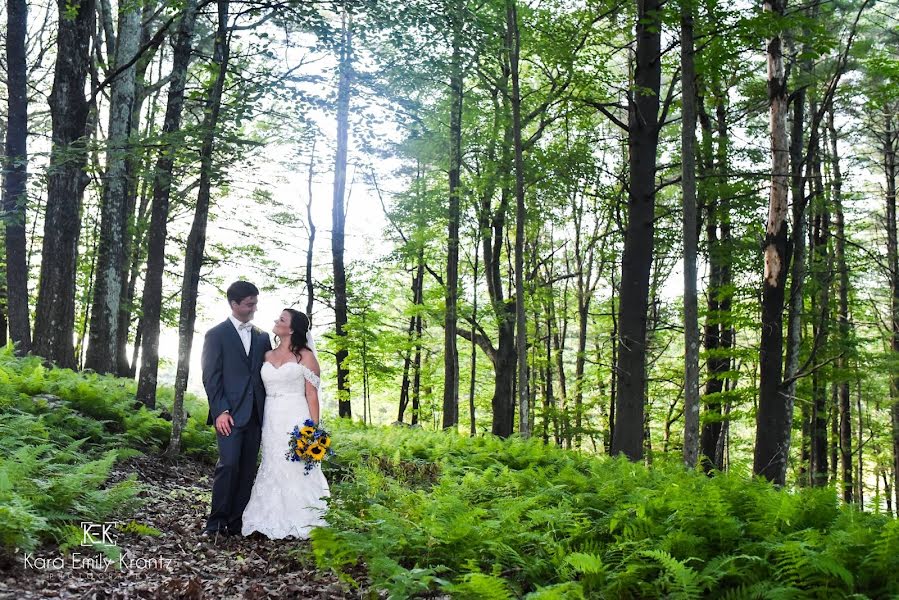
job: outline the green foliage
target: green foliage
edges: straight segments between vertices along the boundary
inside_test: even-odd
[[[79,521],[99,522],[130,514],[137,507],[140,488],[134,476],[114,484],[108,484],[110,472],[117,461],[165,448],[170,435],[170,422],[135,402],[133,382],[89,373],[79,374],[70,370],[45,368],[37,357],[15,358],[8,348],[0,351],[0,548],[6,551],[33,549],[42,542],[56,542],[63,551],[78,547],[83,539]],[[215,456],[215,443],[200,419],[192,415],[185,430],[183,446],[187,452],[207,457]],[[146,535],[158,535],[156,531],[134,523],[131,530]],[[96,549],[115,559],[115,548],[98,545]]]
[[[471,438],[399,428],[366,428],[341,421],[333,424],[339,463],[329,465],[333,493],[329,516],[330,528],[313,531],[313,546],[317,562],[348,577],[348,568],[364,562],[374,583],[397,598],[439,589],[455,597],[604,598],[775,598],[889,597],[899,593],[899,582],[892,575],[899,564],[899,529],[895,520],[839,504],[834,489],[806,489],[791,494],[764,482],[722,473],[711,479],[698,471],[687,471],[675,462],[659,461],[651,470],[622,459],[595,458],[520,439]]]
[[[90,373],[77,373],[69,369],[45,368],[37,357],[15,358],[7,348],[0,352],[0,410],[14,406],[25,412],[42,415],[47,426],[64,430],[71,439],[88,438],[90,446],[140,449],[144,451],[159,452],[167,446],[171,431],[171,424],[160,412],[171,407],[173,392],[170,388],[161,388],[157,396],[158,410],[150,410],[135,401],[136,383],[130,380]],[[189,418],[181,439],[184,451],[210,461],[215,461],[214,431],[205,426],[205,404],[189,395],[185,400]]]
[[[19,548],[27,550],[34,548],[41,540],[53,539],[65,546],[72,536],[72,524],[81,521],[102,521],[113,515],[134,509],[140,489],[134,477],[104,488],[110,471],[118,457],[116,450],[107,450],[94,459],[84,450],[86,439],[72,441],[64,431],[47,428],[42,417],[16,411],[7,411],[0,423],[0,437],[3,441],[3,452],[0,456],[0,544],[8,550]]]

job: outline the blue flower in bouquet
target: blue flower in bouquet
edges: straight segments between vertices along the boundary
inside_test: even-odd
[[[288,450],[286,454],[286,459],[292,461],[302,461],[304,465],[304,474],[308,474],[314,467],[319,465],[326,457],[335,454],[331,448],[331,436],[321,425],[317,425],[310,419],[306,419],[302,426],[296,425],[290,434]]]

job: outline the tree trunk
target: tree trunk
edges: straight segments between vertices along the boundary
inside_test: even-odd
[[[899,249],[897,245],[896,182],[896,145],[897,135],[891,115],[887,112],[885,119],[883,154],[884,173],[886,181],[886,209],[887,255],[891,296],[891,340],[890,347],[894,357],[899,356]],[[890,386],[893,459],[893,474],[899,474],[899,370],[894,370],[891,375]],[[897,496],[897,507],[899,507],[899,495]],[[899,493],[899,485],[896,485],[897,493]]]
[[[0,272],[0,347],[4,347],[10,342],[7,336],[8,330],[7,312],[8,308],[6,282],[7,278],[4,268]]]
[[[849,319],[849,274],[845,254],[845,224],[842,200],[842,177],[833,104],[828,105],[827,122],[830,145],[830,160],[832,176],[832,186],[831,195],[835,213],[835,234],[834,247],[836,266],[838,277],[838,316],[839,346],[840,355],[837,361],[839,380],[836,384],[838,388],[839,442],[843,498],[846,503],[853,501],[852,417],[849,375],[849,362],[846,355],[850,348],[851,325]]]
[[[860,373],[856,362],[854,370],[856,380],[856,409],[858,428],[858,437],[857,466],[856,479],[857,483],[856,500],[859,506],[864,506],[864,428],[862,406],[862,399]]]
[[[500,202],[494,210],[492,203],[498,183],[507,181],[511,174],[513,138],[510,123],[510,111],[508,105],[508,66],[503,62],[503,70],[492,91],[494,114],[491,141],[486,152],[488,161],[497,165],[497,171],[494,177],[488,178],[488,187],[480,193],[477,212],[483,256],[484,274],[491,310],[497,322],[498,338],[495,351],[490,345],[490,355],[494,370],[494,390],[491,402],[492,408],[492,433],[501,437],[506,437],[512,434],[514,427],[515,405],[514,393],[515,369],[515,308],[513,303],[507,301],[503,289],[503,279],[500,267],[505,238],[505,222],[510,200],[508,185],[500,187]],[[500,128],[503,128],[503,140],[498,142]],[[497,148],[502,153],[497,158]],[[507,54],[500,60],[507,60]]]
[[[131,151],[130,140],[136,89],[136,66],[132,65],[117,75],[111,84],[105,178],[103,185],[101,203],[101,223],[89,340],[84,366],[100,373],[115,372],[118,365],[118,330],[124,279],[126,275],[125,239],[127,235],[127,225],[130,215],[126,214],[128,193],[132,187],[128,167],[128,158]],[[117,68],[133,59],[139,48],[141,28],[141,11],[138,5],[123,3],[119,7],[118,30],[113,67]]]
[[[789,150],[786,124],[788,104],[787,100],[782,37],[778,33],[767,43],[768,82],[772,167],[769,207],[764,246],[765,265],[763,286],[760,352],[760,390],[753,472],[779,485],[784,485],[789,452],[794,399],[783,392],[783,315],[785,284],[789,259],[786,218],[788,205]],[[786,0],[764,0],[764,11],[774,13],[775,18],[783,18]]]
[[[697,256],[698,250],[695,163],[696,102],[693,30],[693,7],[686,1],[681,8],[681,58],[682,110],[681,147],[684,242],[684,342],[685,346],[684,435],[683,458],[686,466],[692,468],[696,466],[699,454],[700,421],[699,386],[699,336],[697,282]]]
[[[475,397],[477,365],[477,345],[473,336],[471,343],[471,357],[470,376],[469,399],[470,423],[470,434],[473,438],[476,433]],[[478,230],[475,240],[474,249],[474,258],[472,282],[473,288],[472,294],[473,298],[472,317],[472,322],[477,322],[478,314],[478,289],[477,291],[478,278],[479,256],[478,247],[480,243],[480,231]]]
[[[422,329],[423,327],[422,318],[419,314],[416,318],[415,331],[415,353],[413,361],[414,377],[413,375],[412,404],[412,410],[411,425],[415,425],[419,423],[420,419],[421,380],[422,360]]]
[[[718,234],[718,218],[722,213],[716,191],[707,195],[705,227],[708,247],[709,274],[703,344],[707,354],[706,365],[707,378],[703,399],[706,406],[706,419],[702,429],[700,444],[704,468],[707,472],[723,468],[714,459],[722,429],[722,403],[721,396],[725,382],[722,375],[728,366],[728,361],[722,357],[722,330],[725,325],[723,311],[721,305],[721,295],[724,289],[722,283],[722,264],[724,251],[722,242]]]
[[[190,358],[196,319],[196,304],[200,273],[205,252],[206,232],[210,203],[213,174],[213,161],[217,128],[230,55],[230,34],[228,30],[229,0],[217,0],[217,27],[213,55],[213,62],[217,72],[216,77],[206,101],[201,132],[200,167],[200,178],[195,213],[187,241],[179,320],[179,348],[175,382],[172,418],[172,435],[166,453],[171,458],[180,452],[181,433],[186,420],[183,411],[183,401],[189,374]]]
[[[512,434],[514,426],[515,407],[514,398],[516,363],[514,306],[506,305],[502,311],[502,320],[499,326],[499,343],[497,347],[497,358],[495,362],[495,382],[492,406],[494,414],[492,433],[501,437],[507,437]]]
[[[368,387],[369,382],[368,377],[367,348],[366,315],[367,311],[367,307],[363,306],[361,314],[361,342],[362,340],[361,351],[362,370],[363,404],[362,419],[364,424],[371,424],[371,420]]]
[[[611,451],[613,455],[622,453],[634,462],[642,459],[646,373],[646,342],[649,283],[653,256],[656,182],[656,158],[658,142],[661,71],[661,21],[662,3],[658,0],[637,0],[636,65],[633,97],[629,104],[628,134],[629,140],[629,182],[628,219],[625,237],[620,286],[618,359],[615,367],[619,375],[615,414],[616,418]]]
[[[188,0],[177,34],[173,56],[172,79],[169,89],[162,133],[163,147],[159,153],[154,174],[153,197],[148,237],[147,262],[141,307],[142,322],[141,365],[136,398],[150,408],[155,407],[159,354],[159,338],[162,303],[162,287],[165,264],[165,252],[176,143],[175,137],[180,128],[196,13],[197,0]],[[194,251],[188,244],[188,256]]]
[[[793,99],[793,112],[792,131],[790,137],[790,176],[793,200],[792,206],[793,230],[790,245],[790,255],[787,261],[793,260],[790,264],[790,292],[787,298],[787,324],[786,357],[783,376],[783,393],[792,402],[796,395],[796,375],[799,368],[799,353],[802,348],[802,319],[804,295],[803,289],[806,275],[806,236],[809,230],[809,222],[805,208],[807,204],[805,194],[806,178],[803,174],[804,162],[804,136],[806,90],[800,87]],[[810,77],[811,67],[806,64],[803,68]],[[803,451],[808,448],[807,442],[812,438],[804,438]],[[803,409],[810,415],[808,404],[804,404]],[[803,460],[802,465],[809,464]]]
[[[552,333],[552,322],[553,316],[548,303],[545,308],[544,315],[546,327],[544,348],[545,352],[545,365],[542,371],[543,383],[542,387],[544,400],[543,407],[542,438],[544,444],[549,444],[549,424],[554,418],[556,401],[553,386]],[[548,291],[550,295],[554,293],[551,286]],[[535,325],[539,326],[539,321],[535,319]]]
[[[63,367],[75,367],[75,357],[73,345],[76,271],[82,195],[89,179],[85,171],[88,155],[88,118],[90,107],[84,91],[91,63],[90,47],[95,23],[95,0],[58,0],[59,26],[56,44],[56,61],[53,86],[49,101],[52,125],[52,140],[38,299],[35,313],[34,352]]]
[[[508,209],[510,195],[507,188],[503,187],[500,193],[500,202],[495,212],[491,213],[490,202],[493,192],[483,193],[479,213],[479,224],[484,235],[482,245],[484,257],[485,278],[491,303],[498,322],[498,338],[494,363],[494,391],[491,404],[493,413],[492,433],[501,437],[507,437],[512,434],[514,427],[515,404],[513,391],[514,387],[516,358],[515,341],[515,309],[514,304],[505,300],[500,265],[505,229],[505,215]],[[508,175],[508,166],[511,161],[508,155],[511,144],[511,128],[506,127],[503,144],[502,170]]]
[[[813,295],[812,314],[815,320],[813,324],[814,344],[822,347],[826,345],[829,331],[830,301],[829,293],[831,278],[828,249],[830,217],[823,194],[822,175],[820,164],[820,148],[814,147],[812,156],[813,208],[813,223],[810,238],[811,283],[813,281]],[[819,487],[827,486],[829,476],[828,451],[829,426],[828,386],[816,370],[812,375],[813,403],[813,413],[811,437],[812,442],[811,485]]]
[[[313,180],[315,161],[315,154],[316,138],[313,138],[310,160],[308,179],[307,221],[309,230],[309,237],[307,249],[306,266],[306,277],[307,299],[306,314],[310,321],[311,327],[314,303],[313,255],[314,251],[314,245],[316,234],[316,228],[312,216],[313,188]]]
[[[127,355],[127,347],[129,339],[129,332],[135,299],[138,278],[141,274],[145,255],[144,242],[149,228],[150,191],[144,188],[141,192],[140,203],[134,221],[133,231],[129,236],[130,240],[128,252],[130,259],[130,266],[127,284],[127,288],[123,293],[118,333],[119,377],[135,378],[137,363],[136,354],[139,350],[141,338],[138,334],[139,326],[135,328],[133,351],[135,354],[130,361]],[[136,323],[143,322],[141,316]],[[142,187],[147,187],[145,182]]]
[[[448,228],[447,251],[447,274],[445,286],[444,361],[443,429],[454,428],[458,425],[459,415],[459,362],[457,342],[457,309],[459,248],[461,149],[463,89],[463,81],[461,37],[463,12],[461,0],[455,0],[453,7],[452,24],[453,29],[450,83],[450,123]]]
[[[587,333],[589,318],[589,309],[592,292],[588,290],[588,283],[584,279],[584,250],[582,246],[583,226],[583,205],[576,205],[574,216],[574,249],[577,279],[577,297],[578,329],[577,347],[575,359],[574,400],[574,444],[577,449],[581,447],[583,427],[583,402],[585,382],[586,350]],[[592,263],[592,248],[591,246],[589,263]]]
[[[564,411],[568,396],[566,374],[564,368],[564,341],[567,330],[567,317],[566,303],[563,301],[562,320],[562,326],[559,328],[554,302],[551,296],[550,300],[552,308],[552,321],[555,325],[553,329],[553,349],[559,381],[559,390],[556,403],[556,413],[554,417],[554,428],[556,444],[561,447],[567,427],[560,421],[560,417],[564,418]],[[567,293],[567,284],[563,291],[563,300]]]
[[[127,263],[123,275],[116,345],[117,369],[119,377],[132,377],[137,366],[129,362],[128,352],[129,332],[135,307],[136,284],[144,256],[143,241],[147,226],[149,200],[146,178],[138,177],[139,171],[145,166],[149,154],[143,150],[131,149],[126,158],[126,168],[129,185],[125,207],[125,233],[123,255]],[[146,73],[155,55],[155,49],[144,53],[136,63],[136,78],[135,99],[132,114],[131,132],[135,134],[140,131],[144,103],[147,97]],[[144,47],[149,43],[157,6],[155,0],[144,2],[139,46]],[[154,92],[150,115],[155,115],[156,100],[160,93]]]
[[[97,11],[100,19],[100,30],[102,31],[106,47],[106,53],[107,59],[106,71],[110,72],[114,66],[110,64],[114,60],[116,41],[112,17],[112,8],[109,0],[100,0],[97,4]],[[99,50],[96,55],[100,56]]]
[[[727,113],[718,79],[712,76],[712,95],[715,100],[715,126],[713,130],[711,117],[703,110],[700,97],[698,114],[703,133],[700,160],[704,180],[698,188],[705,212],[705,228],[708,250],[709,275],[703,341],[706,352],[706,382],[703,394],[705,409],[705,422],[702,427],[700,443],[704,471],[723,470],[725,464],[717,459],[723,454],[719,450],[723,445],[722,435],[726,427],[721,409],[725,401],[722,394],[726,389],[731,360],[730,351],[733,345],[733,338],[730,315],[733,295],[731,257],[732,253],[728,194],[722,192],[728,176],[728,140]],[[713,136],[717,147],[713,152]]]
[[[619,331],[616,304],[616,300],[620,306],[620,300],[616,299],[618,288],[615,280],[614,267],[611,273],[611,283],[610,314],[612,321],[612,328],[609,335],[611,344],[611,365],[618,365],[618,347]],[[612,441],[614,437],[616,418],[616,407],[618,395],[618,386],[619,376],[616,369],[613,368],[610,374],[610,400],[608,422],[608,433],[609,443],[606,449],[607,454],[611,455],[612,451]]]
[[[585,377],[587,336],[590,317],[591,302],[603,268],[603,259],[597,269],[598,273],[594,274],[595,246],[598,236],[598,220],[594,213],[594,224],[589,237],[585,239],[587,230],[583,221],[585,209],[583,193],[576,193],[573,205],[574,243],[574,254],[576,278],[576,296],[578,320],[577,345],[575,361],[575,387],[574,391],[575,409],[575,445],[580,448],[583,429],[583,400],[586,384]],[[564,370],[563,363],[560,356],[557,369]],[[567,318],[567,307],[563,307],[563,318]],[[600,256],[604,256],[605,252],[603,247],[599,252]],[[561,388],[565,395],[564,382]],[[606,238],[608,232],[601,237]],[[564,372],[560,377],[564,380]]]
[[[351,408],[346,325],[348,313],[345,266],[344,261],[345,202],[349,117],[352,71],[352,19],[344,7],[342,18],[342,35],[339,60],[339,78],[337,104],[337,142],[332,210],[332,251],[334,275],[336,352],[337,374],[337,388],[340,417],[351,418]]]
[[[31,351],[31,336],[28,289],[28,271],[26,241],[27,173],[27,117],[28,101],[26,56],[27,0],[7,0],[7,29],[6,42],[8,107],[3,188],[2,193],[2,207],[5,214],[6,289],[8,324],[11,341],[15,344],[17,354],[24,355]]]
[[[99,221],[93,217],[93,225],[90,235],[82,236],[80,242],[86,249],[85,256],[89,257],[88,272],[84,289],[78,303],[83,311],[83,316],[79,319],[80,331],[78,331],[75,353],[77,368],[80,369],[84,366],[82,361],[86,344],[87,329],[90,316],[91,298],[93,294],[93,285],[97,256],[97,244],[99,225]]]
[[[416,272],[412,285],[414,314],[410,319],[408,337],[410,345],[405,357],[398,416],[398,421],[403,422],[404,414],[410,399],[410,371],[414,365],[411,357],[413,345],[420,351],[420,316],[419,312],[421,308],[424,273],[424,263],[423,248],[420,248],[418,254]]]
[[[519,432],[522,437],[530,437],[528,373],[526,312],[524,293],[524,272],[523,258],[525,238],[525,224],[527,216],[525,206],[524,173],[521,128],[521,100],[519,74],[520,37],[517,16],[516,0],[506,0],[507,40],[512,91],[511,99],[515,178],[516,212],[515,262],[516,347],[518,380],[519,410]]]
[[[840,479],[840,466],[839,446],[840,442],[839,421],[839,414],[838,410],[839,402],[839,391],[837,385],[830,383],[830,390],[829,420],[830,428],[829,444],[830,460],[830,471],[829,480],[831,484],[837,483]]]

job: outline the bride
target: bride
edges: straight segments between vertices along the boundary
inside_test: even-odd
[[[305,540],[312,528],[326,525],[324,518],[327,506],[325,499],[329,496],[329,486],[319,465],[305,476],[302,463],[289,461],[285,458],[290,432],[310,417],[317,425],[320,417],[320,372],[314,345],[309,329],[310,323],[306,314],[293,309],[283,309],[272,330],[279,340],[279,346],[265,354],[261,374],[266,390],[266,398],[261,437],[262,459],[243,518],[241,533],[245,536],[256,530],[272,539],[279,539],[291,536]]]

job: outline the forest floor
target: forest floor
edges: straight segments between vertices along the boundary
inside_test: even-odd
[[[126,460],[116,466],[110,477],[111,482],[124,480],[130,473],[136,473],[144,488],[140,495],[145,502],[134,520],[161,531],[161,536],[143,535],[115,530],[115,542],[124,558],[107,566],[92,548],[75,548],[70,555],[62,555],[55,546],[44,546],[26,555],[21,551],[11,559],[0,554],[0,599],[63,598],[103,599],[136,598],[181,599],[354,598],[377,598],[378,594],[365,590],[364,575],[352,574],[363,586],[356,589],[342,582],[331,572],[316,569],[309,542],[269,540],[258,533],[247,537],[219,537],[216,541],[200,537],[210,503],[212,466],[187,458],[171,465],[157,456],[148,455]]]

